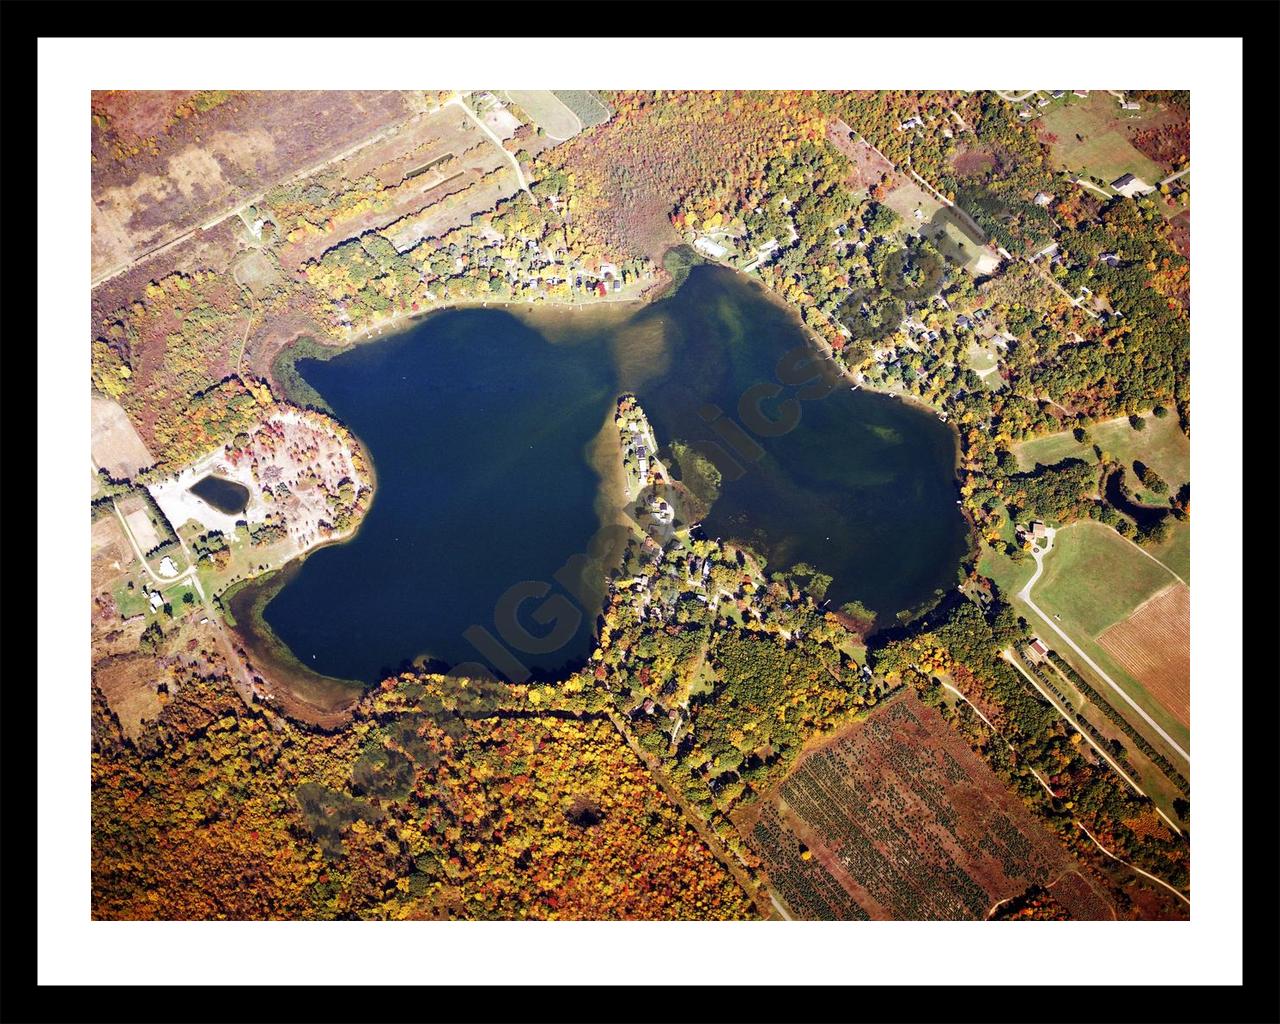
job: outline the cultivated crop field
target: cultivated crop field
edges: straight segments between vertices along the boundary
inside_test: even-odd
[[[1189,645],[1190,635],[1190,593],[1188,587],[1175,583],[1144,603],[1123,621],[1106,630],[1098,639],[1098,643],[1182,724],[1189,727],[1190,711]]]
[[[592,90],[558,90],[553,93],[567,108],[571,110],[585,128],[606,122],[613,116],[613,110]]]
[[[1082,875],[1054,836],[968,746],[935,709],[926,706],[910,691],[802,759],[761,813],[749,835],[775,889],[796,917],[811,919],[897,919],[930,920],[985,919],[998,904],[1038,884],[1047,887],[1075,918],[1111,918],[1110,904]]]

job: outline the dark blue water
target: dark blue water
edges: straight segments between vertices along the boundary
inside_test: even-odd
[[[315,551],[265,608],[264,619],[305,666],[332,676],[371,681],[408,659],[424,655],[447,664],[484,660],[473,626],[500,637],[494,609],[504,591],[521,581],[543,581],[549,595],[568,595],[553,576],[594,535],[601,482],[589,456],[621,390],[636,390],[663,445],[678,439],[701,445],[725,475],[720,497],[703,523],[707,535],[745,540],[781,569],[804,560],[833,576],[832,606],[857,598],[891,624],[897,612],[918,607],[952,584],[967,545],[967,529],[955,502],[953,434],[931,414],[890,398],[851,391],[844,382],[824,384],[816,363],[789,370],[778,365],[786,353],[813,354],[796,319],[743,277],[719,268],[697,267],[675,293],[658,303],[605,317],[548,312],[520,318],[496,309],[436,313],[405,334],[360,347],[327,362],[301,361],[298,370],[367,446],[378,478],[374,504],[354,540]],[[552,673],[589,655],[597,607],[589,607],[566,640],[549,652],[519,655],[529,670]],[[529,618],[547,599],[536,595],[521,605],[521,623],[537,637],[554,625]]]

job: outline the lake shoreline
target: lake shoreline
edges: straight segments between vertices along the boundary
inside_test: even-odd
[[[439,313],[486,309],[506,312],[552,344],[577,344],[575,333],[584,338],[589,335],[574,326],[579,310],[606,314],[604,321],[612,319],[607,313],[615,310],[621,313],[642,310],[676,294],[689,275],[666,273],[667,280],[656,281],[642,295],[625,299],[608,299],[579,303],[568,303],[546,300],[534,303],[511,301],[463,300],[416,312],[366,330],[350,339],[332,346],[310,339],[309,346],[331,350],[320,357],[325,361],[338,355],[365,348],[368,342],[399,338],[431,321]],[[622,486],[619,480],[622,470],[617,451],[617,440],[608,436],[612,433],[612,411],[606,413],[603,424],[583,451],[583,459],[596,476],[596,495],[593,502],[598,527],[627,523],[620,495]],[[796,310],[756,278],[733,268],[722,267],[735,270],[732,279],[749,288],[749,293],[765,300],[783,315],[789,328],[798,329],[814,348],[815,354],[829,355],[831,350],[822,338],[804,324]],[[977,556],[977,534],[972,520],[957,503],[956,509],[964,523],[964,553],[959,560],[959,570]],[[864,385],[862,389],[883,399],[896,398],[905,405],[915,406],[915,413],[927,412],[940,419],[935,409],[913,397]],[[911,620],[925,614],[941,600],[950,586],[943,584],[920,604],[902,609],[900,614],[909,612]],[[309,678],[312,671],[295,658],[296,665],[289,664],[290,659],[281,657],[272,675],[279,676],[284,688],[295,689],[285,680],[299,669]],[[951,438],[950,460],[953,485],[960,464],[961,448],[959,433],[955,426],[944,421]],[[258,661],[277,647],[288,648],[267,626],[273,640],[253,644]],[[567,338],[544,333],[547,317],[551,317],[570,332]],[[371,450],[361,437],[356,440],[365,453],[371,474],[374,461]],[[852,391],[857,383],[852,372],[841,369],[840,375]],[[297,571],[304,557],[284,564],[280,569]],[[343,680],[315,672],[316,682],[328,680],[339,684]],[[296,339],[277,353],[277,363],[300,339]],[[352,538],[352,533],[325,543],[341,544]],[[590,315],[583,326],[589,331],[595,328]],[[885,626],[899,625],[901,621],[890,616]],[[711,266],[720,265],[699,259],[696,263]],[[375,680],[359,684],[366,688],[377,684]],[[406,656],[400,664],[411,663],[413,659]],[[617,394],[626,388],[620,380]],[[276,658],[266,658],[273,666]],[[354,438],[356,431],[348,426]]]

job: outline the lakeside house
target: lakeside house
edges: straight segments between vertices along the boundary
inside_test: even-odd
[[[699,236],[694,243],[694,248],[698,251],[714,259],[722,259],[729,251],[726,247],[714,242],[709,238],[705,236]]]

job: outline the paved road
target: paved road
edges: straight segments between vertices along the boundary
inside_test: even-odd
[[[1186,168],[1168,176],[1157,183],[1157,187],[1173,181],[1189,173],[1190,173],[1191,168],[1189,164]]]
[[[1120,766],[1060,704],[1056,698],[1042,687],[1037,679],[1028,672],[1010,650],[1001,651],[1001,657],[1014,666],[1054,708],[1097,752],[1124,780],[1137,794],[1151,801],[1154,807],[1155,802]],[[1183,834],[1181,830],[1157,805],[1155,810],[1179,836]]]
[[[1034,574],[1017,596],[1089,666],[1091,670],[1130,706],[1150,727],[1159,736],[1191,766],[1189,754],[1140,706],[1057,625],[1052,617],[1037,606],[1031,596],[1031,590],[1043,572],[1044,557],[1052,550],[1056,530],[1050,527],[1047,532],[1047,546],[1043,549],[1034,548],[1032,552],[1036,565]]]

